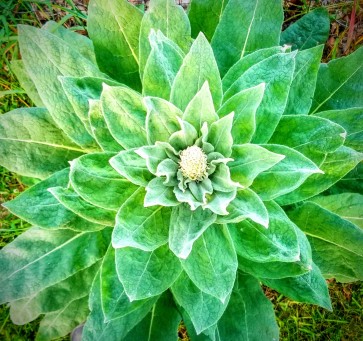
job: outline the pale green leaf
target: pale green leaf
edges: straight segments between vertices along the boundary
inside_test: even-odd
[[[182,261],[182,267],[196,286],[203,292],[213,296],[224,302],[230,294],[234,285],[238,263],[235,249],[227,228],[227,226],[211,225],[206,230],[194,244],[191,252],[187,259]]]
[[[230,67],[245,55],[260,49],[279,45],[280,39],[280,34],[283,21],[283,10],[281,1],[259,0],[244,1],[236,0],[230,0],[226,6],[212,40],[212,45],[222,77],[227,72]]]
[[[151,30],[159,30],[168,38],[179,46],[184,52],[188,52],[191,42],[190,33],[191,31],[190,24],[186,14],[182,7],[177,5],[174,0],[153,0],[150,4],[148,11],[144,15],[141,25],[140,36],[140,73],[142,76],[151,48],[148,38]]]
[[[221,104],[223,95],[222,90],[222,86],[217,64],[211,47],[204,35],[200,33],[187,54],[183,61],[183,63],[173,83],[171,93],[171,102],[184,111],[188,104],[196,94],[202,87],[207,80],[212,96],[215,109],[218,110]]]
[[[311,48],[321,44],[324,44],[328,38],[330,29],[330,25],[329,14],[326,8],[322,7],[309,12],[284,30],[281,35],[280,45],[286,44],[291,45],[293,50],[297,49],[302,50]]]
[[[171,212],[170,208],[159,206],[144,207],[145,190],[143,188],[139,188],[136,192],[129,197],[120,208],[116,217],[116,222],[112,237],[112,244],[114,248],[134,247],[146,251],[152,251],[167,243],[170,217]]]
[[[153,251],[147,252],[133,248],[122,248],[116,250],[116,265],[118,276],[124,287],[127,295],[131,301],[147,298],[159,295],[169,288],[176,280],[179,276],[182,270],[179,259],[170,251],[166,244]]]
[[[89,2],[88,11],[87,30],[92,41],[93,41],[98,64],[103,72],[107,73],[113,78],[137,90],[141,90],[141,83],[138,71],[139,65],[139,35],[142,17],[142,12],[125,0],[118,1],[108,0],[93,0]]]
[[[180,204],[177,199],[173,191],[173,187],[164,185],[165,178],[157,177],[150,181],[146,188],[146,192],[144,203],[144,207],[148,207],[156,205],[161,205],[166,207],[169,206],[175,206]]]
[[[237,188],[235,188],[235,189],[229,192],[214,191],[213,193],[208,200],[207,204],[203,207],[210,209],[213,212],[218,215],[227,215],[228,213],[227,208],[231,201],[235,198],[237,190]]]
[[[25,176],[34,177],[43,179],[60,170],[68,166],[68,161],[81,156],[84,152],[81,148],[72,142],[56,125],[46,109],[40,108],[19,108],[0,116],[0,151],[1,157],[0,164],[10,170]]]
[[[140,147],[147,144],[145,126],[146,110],[142,101],[142,96],[138,93],[125,87],[111,87],[105,84],[101,96],[102,109],[107,125],[112,135],[121,146],[126,149]]]
[[[269,169],[259,174],[254,181],[251,188],[260,196],[262,200],[270,200],[290,192],[297,188],[310,176],[317,173],[323,174],[323,171],[318,168],[312,161],[299,152],[286,146],[269,144],[267,145],[261,145],[265,148],[270,151],[281,155],[285,155],[285,158]]]
[[[318,305],[328,310],[332,311],[332,307],[327,284],[318,267],[314,263],[312,270],[300,276],[294,277],[290,277],[279,279],[268,279],[262,278],[261,281],[266,285],[278,291],[284,295],[296,301]]]
[[[137,187],[135,186],[117,172],[109,163],[109,160],[115,155],[112,153],[95,153],[86,155],[75,160],[71,163],[70,180],[73,188],[83,199],[96,206],[110,210],[117,210],[121,205],[130,195],[136,191]]]
[[[139,186],[146,186],[153,177],[149,170],[147,166],[147,161],[137,153],[140,150],[135,148],[124,151],[122,151],[118,154],[110,159],[110,163],[115,170],[132,183]]]
[[[0,264],[2,271],[2,276],[0,282],[2,289],[0,293],[0,302],[3,303],[26,297],[57,283],[65,279],[79,271],[92,265],[102,258],[108,246],[111,232],[108,228],[98,232],[90,232],[78,233],[66,229],[51,231],[34,227],[25,232],[14,241],[3,248],[0,253]]]
[[[265,88],[265,84],[263,83],[249,89],[243,90],[233,96],[224,103],[217,113],[219,117],[224,117],[230,113],[234,112],[233,122],[231,131],[234,144],[241,144],[250,142],[255,132],[255,118],[256,112],[263,98]]]
[[[170,220],[169,241],[169,246],[173,253],[180,258],[186,259],[191,252],[193,244],[216,219],[216,215],[209,210],[204,210],[200,207],[193,211],[190,208],[187,204],[181,204],[173,209]]]
[[[250,189],[246,188],[247,189],[238,190],[235,199],[231,202],[227,208],[229,214],[225,216],[219,216],[217,219],[217,223],[221,224],[226,223],[237,223],[248,218],[257,223],[267,228],[269,224],[269,219],[267,210],[259,196]]]
[[[177,151],[179,151],[185,149],[189,146],[192,146],[196,141],[198,137],[198,133],[194,126],[186,121],[178,119],[181,128],[182,129],[172,134],[169,140],[170,145]]]
[[[151,51],[146,63],[142,81],[143,83],[143,94],[145,95],[158,97],[168,100],[170,96],[171,88],[177,73],[181,66],[185,55],[181,49],[172,41],[164,36],[160,30],[156,32],[152,29],[149,38],[151,47]]]
[[[136,152],[140,156],[145,159],[148,170],[153,174],[160,176],[159,171],[158,173],[159,165],[160,163],[164,162],[168,162],[174,163],[173,159],[168,159],[169,153],[172,147],[168,148],[167,144],[164,145],[158,144],[155,145],[149,146],[145,146],[137,149]]]
[[[283,160],[285,156],[281,154],[274,153],[260,146],[252,144],[242,144],[232,146],[232,161],[228,163],[232,178],[234,181],[238,181],[242,186],[249,187],[260,173],[269,169]]]
[[[210,126],[208,134],[208,142],[213,145],[215,152],[219,152],[225,157],[230,157],[232,150],[233,138],[231,132],[234,120],[234,112],[212,123]]]
[[[363,91],[363,86],[361,81],[363,76],[363,65],[362,61],[363,57],[363,48],[361,47],[351,54],[349,56],[336,59],[331,61],[327,64],[321,64],[318,74],[316,88],[311,109],[312,113],[335,109],[343,109],[363,106],[363,96],[361,95]]]
[[[308,179],[297,189],[290,193],[278,198],[277,200],[281,205],[285,205],[301,201],[317,195],[330,187],[343,177],[350,171],[356,167],[358,163],[363,160],[363,154],[359,153],[352,149],[344,146],[338,148],[335,152],[328,154],[320,168],[325,174],[314,174]]]
[[[259,262],[294,262],[299,260],[300,256],[300,252],[297,234],[294,225],[289,219],[281,208],[273,201],[265,202],[269,217],[269,225],[267,229],[261,225],[245,220],[237,224],[228,224],[237,254],[252,261]]]
[[[221,163],[216,166],[216,170],[209,177],[212,183],[213,188],[215,191],[226,192],[230,192],[234,190],[238,187],[242,186],[237,183],[232,181],[231,178],[229,167],[222,163]]]

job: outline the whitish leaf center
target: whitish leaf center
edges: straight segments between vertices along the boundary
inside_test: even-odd
[[[207,177],[208,175],[207,171],[208,167],[207,162],[207,156],[201,148],[197,146],[190,146],[182,151],[180,154],[180,161],[179,163],[182,174],[184,177],[193,181],[201,181]]]

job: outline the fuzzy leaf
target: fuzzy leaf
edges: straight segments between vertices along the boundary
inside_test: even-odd
[[[237,256],[230,236],[228,230],[225,226],[213,225],[206,230],[194,244],[191,252],[187,259],[182,261],[182,267],[196,286],[205,293],[213,296],[224,302],[231,293],[236,278],[237,264]]]
[[[362,62],[363,56],[363,48],[361,47],[348,56],[333,60],[326,64],[321,64],[318,74],[317,82],[311,110],[312,113],[335,109],[343,109],[357,107],[363,107],[363,97],[361,94],[363,90],[363,86],[361,81],[363,77],[363,66]]]
[[[228,224],[237,254],[243,257],[256,262],[293,262],[299,260],[300,253],[297,234],[293,223],[288,218],[282,209],[273,201],[265,202],[269,217],[269,226],[267,229],[258,224],[245,220],[237,224]]]
[[[63,280],[79,271],[92,265],[102,258],[106,250],[108,244],[111,230],[107,228],[98,232],[89,232],[79,233],[69,230],[64,230],[50,231],[34,227],[25,232],[14,241],[3,248],[0,253],[0,263],[2,271],[2,276],[0,281],[2,289],[0,293],[0,302],[3,303],[26,297],[57,283]]]
[[[346,146],[354,149],[359,152],[363,152],[363,107],[359,108],[354,108],[338,110],[331,110],[317,113],[316,116],[324,118],[334,122],[340,125],[345,129],[347,133],[344,144]]]
[[[179,276],[182,270],[180,262],[170,250],[166,244],[150,252],[146,252],[139,249],[131,248],[122,248],[116,250],[116,265],[118,276],[124,287],[127,295],[131,301],[152,297],[161,294],[171,286]]]
[[[0,164],[12,171],[25,176],[34,177],[43,179],[60,170],[68,166],[68,161],[81,156],[84,152],[81,148],[72,142],[56,125],[46,109],[40,108],[23,108],[16,109],[0,116],[0,151],[1,157]]]
[[[187,274],[183,272],[171,288],[172,292],[177,303],[185,309],[190,318],[197,333],[198,334],[215,324],[219,320],[226,308],[228,303],[228,299],[223,303],[218,299],[198,289],[189,278]]]
[[[233,138],[231,132],[233,124],[234,118],[234,113],[230,113],[232,114],[227,115],[216,121],[211,124],[208,135],[208,142],[212,144],[215,152],[219,152],[225,157],[230,157],[232,150]]]
[[[207,80],[213,100],[214,106],[217,111],[222,101],[223,94],[222,91],[222,86],[217,64],[214,57],[212,49],[204,35],[200,33],[194,42],[185,58],[172,86],[171,93],[171,102],[184,111],[188,104],[200,89]]]
[[[359,153],[352,149],[344,146],[338,148],[335,152],[328,154],[320,168],[325,174],[314,174],[308,179],[298,188],[292,192],[278,198],[277,200],[279,204],[284,205],[290,204],[304,200],[314,196],[322,192],[330,187],[343,177],[350,171],[356,167],[363,159],[363,154]]]
[[[171,212],[169,208],[160,206],[144,207],[145,189],[140,188],[126,200],[120,208],[116,217],[116,222],[112,238],[112,243],[114,248],[122,248],[130,246],[136,248],[146,251],[152,251],[164,244],[167,244],[170,216]]]
[[[120,176],[118,172],[109,164],[109,161],[115,154],[107,153],[96,153],[92,154],[89,154],[75,160],[71,164],[70,179],[73,188],[83,199],[96,206],[110,210],[117,210],[121,205],[130,195],[136,191],[137,187],[135,186],[126,179]]]
[[[157,175],[159,166],[159,164],[163,161],[170,160],[168,161],[175,162],[170,159],[168,159],[168,153],[167,146],[165,145],[160,145],[156,144],[156,145],[149,146],[145,146],[138,149],[135,152],[143,158],[145,159],[148,170],[153,174]]]
[[[312,248],[313,258],[315,262],[319,267],[324,276],[327,278],[335,277],[338,281],[345,282],[350,282],[358,280],[362,280],[363,276],[362,262],[363,258],[363,251],[362,247],[363,239],[363,230],[359,227],[333,213],[313,202],[306,202],[297,209],[289,213],[290,218],[303,230],[308,237]]]
[[[103,92],[101,96],[102,110],[108,127],[112,135],[121,146],[126,149],[140,147],[147,144],[145,127],[146,111],[142,101],[142,96],[138,93],[125,87],[111,87],[104,84]]]
[[[302,154],[291,148],[280,145],[274,145],[271,144],[267,145],[263,145],[263,147],[270,151],[283,155],[286,157],[268,170],[258,175],[254,181],[252,187],[255,192],[260,196],[262,200],[270,200],[292,191],[300,186],[307,178],[315,173],[323,173],[313,162]]]
[[[213,212],[218,215],[227,215],[228,213],[227,208],[230,202],[235,198],[237,190],[237,188],[236,187],[233,191],[227,192],[214,191],[212,195],[208,198],[208,202],[204,207],[209,209]]]
[[[173,191],[173,188],[164,184],[165,179],[157,177],[150,181],[146,189],[147,192],[145,196],[144,206],[147,207],[157,205],[161,205],[166,207],[169,206],[175,206],[180,204],[175,195]]]
[[[190,24],[186,14],[182,7],[175,4],[175,1],[171,0],[155,0],[150,3],[148,11],[144,15],[141,25],[140,36],[140,74],[143,75],[145,66],[151,50],[150,43],[148,39],[152,29],[159,30],[169,39],[178,45],[184,52],[188,52],[191,42],[190,33],[191,31]]]
[[[169,240],[169,247],[174,254],[180,258],[185,259],[187,258],[191,251],[194,243],[215,220],[216,218],[215,214],[208,210],[204,210],[200,207],[193,211],[192,212],[187,204],[181,204],[174,208],[173,208],[170,221]]]
[[[219,337],[218,340],[222,341],[235,340],[257,340],[257,338],[261,340],[278,340],[279,336],[279,330],[275,318],[273,306],[269,300],[265,296],[257,279],[247,274],[238,273],[238,277],[226,310],[222,317],[218,322],[216,333]]]
[[[129,3],[125,0],[118,1],[106,0],[91,0],[88,9],[87,30],[94,45],[98,65],[102,71],[108,74],[113,78],[137,90],[141,90],[141,84],[140,77],[138,73],[139,59],[139,36],[142,14],[137,8]]]
[[[300,276],[294,277],[290,277],[279,279],[266,279],[262,278],[261,281],[266,285],[276,290],[294,300],[301,302],[309,303],[318,305],[328,310],[332,311],[332,308],[327,284],[318,267],[314,263],[312,270]]]
[[[238,181],[242,186],[249,187],[260,173],[269,169],[283,160],[285,156],[281,154],[277,154],[257,145],[251,144],[242,144],[232,146],[232,161],[228,163],[232,178],[234,181]]]
[[[143,94],[145,95],[159,97],[168,100],[170,97],[171,87],[178,72],[182,64],[185,55],[181,49],[171,40],[167,38],[159,31],[151,30],[149,37],[151,47],[151,51],[145,66],[143,78]]]
[[[144,100],[147,108],[146,125],[147,139],[150,144],[155,144],[156,141],[167,142],[172,134],[177,131],[178,131],[180,126],[178,121],[178,117],[181,118],[183,114],[179,109],[169,102],[160,98],[154,97],[148,97]]]
[[[234,112],[233,122],[231,131],[234,144],[241,144],[250,142],[255,132],[255,118],[256,112],[262,100],[264,94],[265,84],[261,84],[256,86],[239,92],[224,103],[217,113],[219,117],[224,117],[230,113]]]
[[[135,148],[124,151],[122,151],[115,156],[111,158],[109,162],[116,171],[131,182],[136,185],[145,187],[153,177],[149,170],[147,166],[147,161],[136,152],[140,149]]]
[[[173,133],[169,140],[170,145],[176,150],[179,151],[184,149],[194,144],[198,137],[198,133],[194,126],[186,121],[182,120],[179,119],[179,123],[181,127],[181,130],[177,131],[178,132]]]
[[[294,23],[290,25],[287,29],[282,32],[281,37],[280,44],[282,45],[286,44],[291,45],[293,50],[297,49],[302,50],[311,48],[321,44],[324,44],[328,38],[330,27],[330,23],[328,11],[323,7],[322,7],[308,13]]]
[[[245,2],[237,0],[230,0],[226,6],[211,42],[222,77],[232,65],[245,55],[260,49],[279,45],[281,28],[283,21],[283,9],[280,1],[256,0]],[[260,25],[263,19],[263,26]]]
[[[261,225],[267,228],[269,224],[269,219],[267,210],[259,196],[250,189],[247,188],[242,190],[238,190],[236,197],[229,205],[226,210],[230,213],[226,216],[219,216],[217,219],[217,223],[221,224],[224,223],[237,223],[244,220],[248,218],[256,223]]]
[[[287,103],[285,109],[284,114],[293,115],[297,114],[306,115],[309,113],[312,103],[312,99],[314,94],[320,62],[322,56],[324,44],[319,46],[298,52],[295,59],[296,63],[293,79],[291,85]]]

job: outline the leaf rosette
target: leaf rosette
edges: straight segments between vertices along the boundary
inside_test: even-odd
[[[2,165],[22,175],[35,178],[34,185],[3,206],[34,226],[0,251],[0,266],[2,270],[0,302],[10,302],[13,323],[24,324],[44,314],[38,335],[38,340],[50,340],[67,334],[85,320],[82,339],[87,340],[177,340],[177,326],[183,319],[192,340],[278,339],[278,331],[272,307],[260,288],[261,282],[298,301],[312,303],[331,309],[325,277],[347,282],[362,279],[361,189],[350,179],[361,178],[362,145],[361,120],[363,103],[355,88],[362,85],[362,48],[348,57],[321,64],[322,47],[329,30],[327,12],[319,10],[309,13],[281,34],[283,15],[281,1],[192,1],[188,15],[171,0],[153,0],[145,13],[125,1],[92,0],[89,6],[88,29],[90,39],[67,30],[51,21],[41,29],[19,26],[19,38],[22,60],[12,62],[14,71],[37,107],[18,109],[0,116],[0,148]],[[311,28],[311,33],[301,32],[300,26]]]

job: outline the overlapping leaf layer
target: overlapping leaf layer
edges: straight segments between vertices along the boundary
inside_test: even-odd
[[[177,340],[178,326],[183,319],[192,340],[278,340],[278,329],[271,304],[262,293],[260,282],[298,301],[312,303],[331,309],[325,277],[345,282],[363,279],[362,185],[354,179],[362,179],[363,48],[348,57],[321,64],[322,46],[329,28],[327,12],[318,10],[301,19],[281,34],[283,16],[281,0],[192,1],[188,15],[171,0],[152,0],[149,11],[144,13],[124,0],[110,1],[90,0],[88,28],[90,40],[50,22],[41,29],[25,26],[18,28],[22,60],[13,62],[14,70],[38,107],[18,109],[0,117],[0,163],[12,171],[40,180],[4,207],[34,225],[0,252],[0,303],[10,302],[13,323],[24,324],[44,314],[36,340],[50,340],[67,334],[84,321],[83,340]]]

